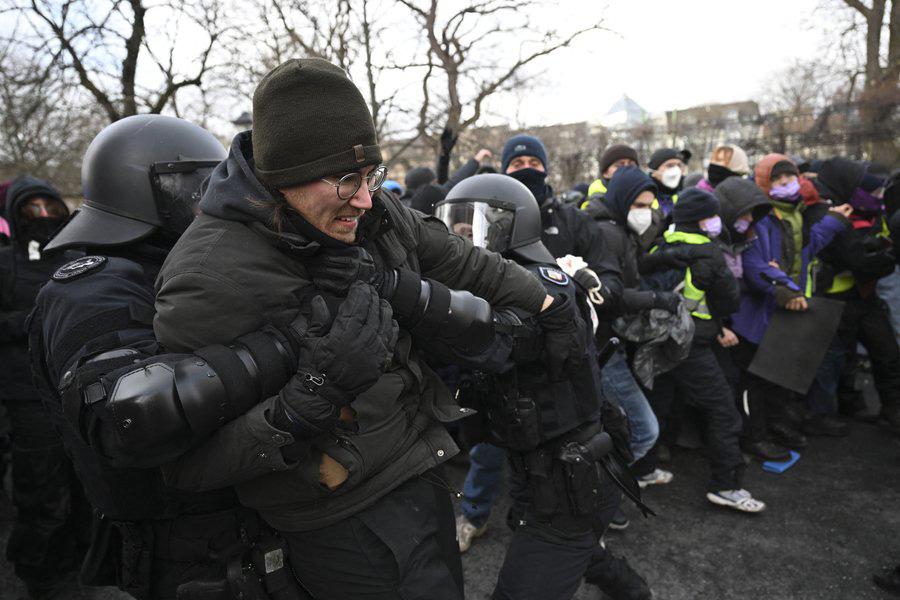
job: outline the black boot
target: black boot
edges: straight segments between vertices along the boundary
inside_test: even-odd
[[[800,432],[786,423],[782,422],[772,424],[769,428],[769,431],[776,443],[788,448],[797,449],[801,449],[806,447],[808,443],[807,438]]]
[[[754,458],[765,461],[785,461],[791,458],[790,450],[768,440],[761,440],[761,441],[741,443],[741,447],[744,452],[753,456]]]
[[[829,415],[821,414],[817,414],[809,417],[803,422],[802,427],[803,432],[811,436],[836,437],[843,437],[849,434],[849,425],[836,417]]]
[[[618,558],[609,551],[598,544],[584,578],[587,583],[598,586],[602,592],[614,600],[652,600],[652,594],[646,582],[628,563],[624,557]]]

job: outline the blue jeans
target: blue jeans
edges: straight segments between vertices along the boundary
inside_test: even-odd
[[[657,419],[646,397],[634,377],[629,367],[624,353],[616,352],[602,370],[601,388],[604,395],[619,404],[626,414],[629,424],[631,438],[630,443],[632,453],[636,461],[645,455],[655,443],[659,434],[659,427]]]
[[[893,326],[894,332],[900,342],[900,267],[890,275],[879,280],[877,284],[877,293],[887,304],[890,310],[890,318]]]
[[[501,490],[503,468],[506,456],[506,450],[488,443],[479,443],[470,450],[470,467],[463,488],[463,499],[461,503],[461,508],[464,515],[475,527],[483,527],[488,520],[493,504]]]

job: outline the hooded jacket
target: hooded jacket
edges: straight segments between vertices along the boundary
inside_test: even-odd
[[[814,290],[814,260],[832,241],[835,237],[846,229],[848,221],[840,216],[829,212],[824,204],[806,206],[799,198],[796,207],[791,210],[800,211],[802,222],[802,246],[798,249],[794,243],[795,236],[791,227],[777,207],[753,226],[757,237],[741,255],[744,282],[746,286],[738,311],[732,316],[733,329],[752,343],[760,344],[772,314],[776,308],[776,286],[783,286],[799,295],[811,296]],[[756,182],[766,194],[771,188],[771,170],[778,161],[789,160],[786,156],[774,154],[764,158],[756,167]],[[800,253],[800,273],[795,281],[785,270],[794,262],[796,253]],[[777,263],[779,267],[772,266],[771,262]]]
[[[31,176],[21,176],[11,183],[6,196],[5,215],[11,229],[11,240],[8,246],[0,247],[0,366],[0,399],[34,399],[38,397],[31,379],[30,365],[27,357],[25,321],[34,304],[37,294],[41,287],[60,266],[73,258],[74,254],[58,253],[44,254],[39,248],[41,240],[32,240],[26,235],[19,209],[28,200],[38,195],[63,202],[60,193],[47,182]]]
[[[265,417],[274,397],[219,430],[209,441],[167,468],[168,482],[178,488],[197,491],[235,485],[242,503],[257,510],[276,529],[296,531],[323,527],[347,517],[368,506],[405,481],[451,458],[458,450],[440,422],[454,421],[464,414],[453,402],[446,388],[422,359],[422,348],[402,329],[391,366],[371,388],[353,401],[358,431],[323,435],[311,440],[314,450],[309,458],[298,463],[282,461],[280,449],[293,441],[291,434],[274,428]],[[200,203],[201,213],[171,251],[157,281],[155,332],[159,341],[171,351],[187,351],[227,341],[267,324],[286,324],[305,309],[308,299],[320,292],[312,285],[303,262],[321,246],[322,240],[289,227],[279,234],[272,227],[275,214],[270,204],[274,199],[253,175],[250,131],[236,136],[227,159],[214,170]],[[404,208],[394,196],[383,192],[359,223],[358,239],[382,268],[408,267],[455,289],[465,289],[497,305],[515,306],[537,314],[546,295],[543,286],[521,267],[448,232],[441,222]],[[347,469],[349,478],[332,491],[319,483],[319,461],[325,453]]]
[[[739,217],[749,213],[753,216],[753,221],[757,222],[771,211],[772,206],[767,196],[751,180],[735,177],[729,177],[716,188],[714,192],[720,203],[720,214],[723,225],[723,232],[717,239],[718,244],[722,247],[726,261],[733,274],[740,279],[743,275],[743,271],[740,256],[753,240],[748,238],[747,234],[738,232],[734,226]]]
[[[896,264],[892,248],[885,231],[883,214],[860,214],[856,212],[851,217],[852,226],[837,237],[820,255],[823,264],[816,281],[817,290],[845,300],[861,297],[868,297],[874,293],[877,280],[893,273]],[[835,157],[822,162],[815,182],[820,193],[835,205],[848,203],[859,186],[865,173],[865,167],[860,163],[841,157]]]

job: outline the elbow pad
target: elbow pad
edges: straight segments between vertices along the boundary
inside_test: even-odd
[[[474,295],[467,291],[451,290],[439,282],[423,278],[417,273],[404,269],[393,270],[390,284],[383,288],[382,296],[390,302],[398,323],[419,338],[425,340],[438,339],[462,350],[475,352],[485,349],[490,343],[494,334],[494,325],[491,307],[485,300]]]
[[[284,335],[272,328],[248,334],[237,339],[229,346],[219,345],[209,346],[196,351],[193,356],[175,355],[153,357],[114,378],[107,399],[102,384],[89,385],[83,392],[84,402],[89,404],[105,398],[104,412],[113,417],[117,435],[130,454],[151,456],[170,455],[177,456],[180,452],[206,437],[227,422],[241,415],[261,401],[275,394],[288,381],[295,371],[296,359],[289,342]]]

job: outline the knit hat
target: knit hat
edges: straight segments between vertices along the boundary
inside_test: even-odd
[[[722,164],[731,171],[740,175],[747,175],[750,171],[749,160],[744,150],[738,146],[731,144],[724,144],[715,148],[711,154],[710,161]]]
[[[616,170],[610,181],[603,201],[616,218],[624,223],[635,199],[644,191],[652,191],[654,195],[658,192],[658,188],[654,180],[636,166],[628,166]]]
[[[510,162],[515,158],[522,156],[533,156],[539,159],[546,170],[548,165],[546,150],[541,140],[536,137],[524,134],[520,134],[509,139],[505,144],[502,153],[502,162],[500,172],[505,174]]]
[[[356,171],[364,167],[381,163],[382,158],[369,108],[361,93],[342,69],[322,59],[291,59],[272,70],[262,79],[253,96],[253,132],[252,139],[255,173],[263,183],[276,188],[286,188],[340,173]]]
[[[870,173],[865,173],[860,182],[858,187],[867,192],[871,193],[880,188],[885,186],[886,179]]]
[[[673,148],[662,148],[653,152],[649,161],[648,165],[651,170],[657,170],[664,163],[669,160],[676,158],[687,164],[693,154],[687,149],[677,150]]]
[[[411,193],[415,191],[422,186],[432,182],[437,178],[433,170],[427,167],[418,167],[410,170],[406,175],[404,181],[407,191]]]
[[[622,159],[631,159],[638,165],[639,159],[636,150],[625,144],[614,144],[605,150],[601,156],[600,161],[600,176],[615,162]]]
[[[683,224],[696,223],[704,219],[712,217],[718,214],[720,207],[719,201],[713,194],[695,187],[687,190],[679,195],[679,200],[675,205],[672,212],[674,224]]]
[[[799,171],[796,165],[789,160],[782,160],[773,165],[770,174],[770,180],[773,180],[782,174],[795,175],[799,177]]]

